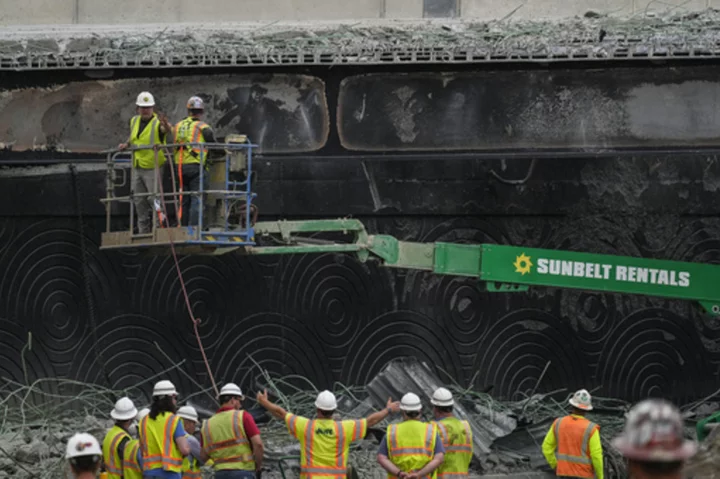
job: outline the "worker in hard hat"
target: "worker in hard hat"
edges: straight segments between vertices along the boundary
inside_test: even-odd
[[[179,191],[184,192],[199,192],[201,184],[201,169],[205,167],[207,156],[224,156],[224,152],[209,152],[198,145],[176,146],[174,157],[174,161],[178,169]],[[176,124],[174,130],[174,144],[193,144],[212,143],[216,141],[212,128],[201,119],[205,111],[204,101],[198,96],[193,96],[188,100],[187,105],[188,116]],[[181,223],[184,225],[198,225],[202,199],[200,195],[183,195],[181,204],[180,215],[188,220]],[[206,171],[203,175],[203,190],[207,189],[208,177]]]
[[[140,448],[139,439],[132,439],[126,444],[123,456],[123,479],[142,479],[143,475],[142,466],[142,454]],[[150,413],[150,409],[146,408],[142,408],[138,413],[135,420],[139,422]]]
[[[202,473],[200,467],[203,463],[201,460],[201,445],[197,438],[194,436],[199,420],[197,412],[194,407],[187,405],[179,408],[177,414],[183,419],[183,426],[187,434],[186,435],[191,451],[189,455],[185,457],[182,467],[182,479],[202,479]]]
[[[574,393],[570,399],[571,413],[554,421],[545,438],[542,445],[542,451],[548,463],[555,471],[557,477],[592,478],[603,479],[604,475],[603,466],[603,453],[600,436],[599,426],[585,418],[586,413],[592,410],[591,396],[587,390],[581,389]]]
[[[326,390],[319,393],[315,402],[317,419],[311,419],[293,414],[279,406],[270,402],[266,391],[257,393],[257,402],[278,419],[284,420],[289,431],[301,443],[301,462],[300,479],[315,477],[319,474],[323,477],[346,478],[349,450],[351,443],[364,438],[368,429],[384,419],[391,413],[399,410],[399,402],[394,402],[389,398],[385,409],[374,413],[366,418],[357,420],[333,420],[337,407],[337,400],[332,392]]]
[[[96,478],[100,469],[103,454],[98,441],[95,437],[87,433],[79,433],[72,436],[67,443],[65,458],[68,460],[73,478],[80,479],[92,479]]]
[[[454,416],[453,412],[454,404],[454,398],[449,390],[441,387],[434,391],[431,402],[435,419],[433,423],[437,426],[445,451],[444,461],[438,468],[437,473],[439,478],[448,477],[464,477],[468,475],[469,468],[473,455],[473,437],[470,425],[467,420],[461,420]]]
[[[148,92],[141,92],[136,99],[137,113],[130,121],[130,134],[126,142],[119,145],[118,149],[123,150],[129,147],[145,147],[165,144],[167,135],[172,131],[172,127],[165,115],[158,116],[154,111],[155,102],[152,94]],[[153,149],[143,149],[133,151],[131,189],[133,194],[155,193],[159,191],[158,184],[164,179],[166,158],[163,150]],[[134,197],[134,202],[137,214],[138,231],[141,235],[151,232],[152,214],[155,207],[154,198],[150,196]]]
[[[681,414],[677,407],[663,399],[650,399],[641,402],[632,407],[627,416],[623,432],[612,441],[614,447],[627,459],[629,479],[650,479],[654,478],[671,479],[680,479],[684,477],[683,468],[686,462],[696,454],[698,447],[696,442],[684,439],[684,426]]]
[[[181,473],[183,460],[191,451],[181,419],[177,414],[177,397],[178,393],[173,383],[167,380],[161,380],[154,385],[152,396],[152,402],[149,414],[140,421],[139,430],[139,439],[142,456],[143,477],[157,477],[165,479],[181,479]]]
[[[202,446],[201,461],[212,460],[216,479],[253,478],[260,477],[263,461],[264,447],[259,430],[252,416],[241,408],[244,397],[242,391],[236,384],[228,383],[222,387],[219,396],[221,406],[213,416],[204,422],[201,432]]]
[[[123,397],[117,400],[113,409],[110,414],[115,421],[114,425],[107,433],[104,439],[102,447],[104,467],[107,473],[107,479],[121,479],[123,476],[123,462],[124,452],[127,444],[132,438],[130,434],[130,427],[138,413],[132,400],[127,397]]]
[[[416,394],[409,392],[402,397],[399,407],[403,415],[403,422],[389,425],[386,435],[380,442],[377,458],[378,463],[387,471],[389,478],[409,479],[428,478],[437,478],[437,468],[443,463],[445,451],[442,441],[439,436],[437,427],[433,424],[420,421],[422,406],[420,399]]]

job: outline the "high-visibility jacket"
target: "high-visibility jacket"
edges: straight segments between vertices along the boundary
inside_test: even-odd
[[[158,144],[165,144],[165,141],[160,141],[160,130],[159,132],[160,122],[155,113],[138,137],[138,132],[141,120],[139,115],[134,116],[130,121],[130,127],[131,133],[129,145],[134,146],[152,146]],[[156,152],[152,149],[137,150],[133,152],[133,166],[137,168],[147,169],[151,169],[155,168],[155,160],[157,156],[158,166],[163,166],[167,160],[162,150]]]
[[[418,471],[427,465],[433,459],[436,442],[437,428],[434,424],[413,420],[407,420],[397,424],[391,424],[388,428],[386,436],[388,457],[401,471],[406,472]],[[425,476],[421,479],[437,479],[437,469],[428,476]],[[397,479],[394,475],[388,474],[388,478]]]
[[[555,457],[557,462],[556,475],[561,476],[592,478],[596,477],[589,445],[591,438],[595,433],[599,434],[599,426],[580,416],[570,415],[555,420],[551,429],[556,439]],[[597,476],[602,478],[602,471]]]
[[[243,422],[243,416],[247,412],[235,410],[228,410],[217,413],[204,423],[201,432],[203,443],[203,448],[214,463],[213,466],[215,470],[244,470],[255,471],[255,463],[250,444],[245,432]]]
[[[120,479],[123,474],[123,470],[122,457],[119,456],[118,451],[118,447],[120,443],[124,438],[131,439],[131,436],[123,429],[116,425],[115,425],[107,433],[103,441],[103,461],[108,475],[108,479]]]
[[[349,450],[351,443],[363,438],[367,431],[367,419],[338,421],[331,419],[312,419],[288,413],[284,419],[289,432],[300,441],[301,448],[300,479],[320,478],[325,479],[339,479],[347,477],[347,473]]]
[[[147,471],[155,469],[161,469],[172,472],[181,472],[183,457],[174,439],[174,433],[180,421],[180,417],[169,412],[163,412],[153,419],[148,415],[141,420],[139,431],[140,446],[142,451],[143,471]]]
[[[138,462],[138,452],[140,447],[139,440],[130,440],[125,447],[123,457],[123,479],[142,479],[142,470],[140,465]]]
[[[203,129],[208,127],[209,125],[197,119],[191,117],[187,117],[176,124],[174,130],[174,143],[178,144],[187,143],[206,143],[202,132]],[[176,147],[176,151],[174,155],[175,163],[180,164],[182,159],[183,164],[199,163],[204,164],[207,155],[207,151],[202,151],[200,147],[196,146]]]
[[[202,479],[202,473],[200,467],[199,461],[192,456],[189,455],[184,458],[182,466],[182,479]],[[186,434],[186,437],[191,437],[191,434]]]
[[[457,418],[453,416],[449,416],[433,423],[438,427],[439,434],[445,449],[445,454],[443,463],[438,467],[437,472],[438,479],[455,479],[467,477],[469,468],[473,454],[473,446],[472,431],[468,422]]]

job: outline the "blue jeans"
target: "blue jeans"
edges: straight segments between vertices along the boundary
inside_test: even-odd
[[[183,215],[182,224],[197,226],[199,223],[200,210],[203,206],[202,197],[184,194],[182,203]],[[196,191],[200,191],[200,173],[201,165],[197,163],[192,163],[188,164],[183,164],[182,170],[183,186],[184,192]],[[208,171],[203,171],[203,190],[207,190],[208,186]]]
[[[255,471],[235,470],[221,470],[219,471],[215,471],[214,475],[216,479],[255,479]]]

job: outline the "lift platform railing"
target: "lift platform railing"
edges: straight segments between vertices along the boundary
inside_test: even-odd
[[[107,158],[106,197],[100,201],[106,205],[106,234],[116,233],[112,228],[113,204],[129,203],[129,241],[143,237],[157,238],[157,231],[169,227],[168,205],[174,205],[176,221],[181,211],[183,217],[191,212],[182,209],[182,197],[189,197],[200,204],[197,224],[187,226],[186,243],[241,246],[254,244],[253,217],[254,206],[252,202],[256,196],[252,190],[252,171],[253,149],[258,147],[243,136],[233,135],[224,143],[179,143],[150,146],[134,146],[123,150],[115,149],[109,150]],[[134,192],[134,180],[138,166],[133,159],[134,152],[153,150],[155,162],[154,189],[146,193]],[[175,163],[175,154],[178,148],[183,148],[182,154],[186,160],[191,154],[196,158],[203,158],[204,167],[200,169],[200,189],[193,191],[179,190],[179,176],[182,166],[198,163]],[[142,197],[150,198],[152,205],[152,228],[150,233],[134,234],[135,218],[137,214],[135,200]],[[162,184],[165,177],[160,166],[164,155],[172,181],[172,191],[164,191]],[[131,177],[129,195],[117,196],[114,190],[127,184],[127,167],[128,163]],[[230,221],[231,212],[238,201],[243,201],[240,219],[236,224]],[[122,184],[116,184],[117,171],[123,172]],[[214,216],[208,222],[207,211],[210,206]],[[225,153],[221,157],[210,154],[220,150]],[[232,178],[236,173],[241,180]],[[196,156],[192,149],[199,150]]]

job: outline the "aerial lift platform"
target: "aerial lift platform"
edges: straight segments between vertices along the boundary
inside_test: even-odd
[[[533,286],[564,288],[651,296],[696,301],[711,315],[720,317],[720,266],[707,264],[490,244],[469,245],[443,242],[425,243],[401,241],[392,236],[368,233],[361,221],[354,219],[335,219],[257,222],[256,194],[252,190],[254,146],[245,135],[229,135],[224,143],[184,144],[200,148],[202,152],[224,151],[224,157],[208,161],[202,175],[207,175],[208,187],[196,192],[175,191],[142,194],[154,198],[156,209],[151,233],[142,235],[133,233],[134,211],[133,198],[141,195],[116,196],[115,189],[126,184],[134,166],[128,158],[134,149],[122,151],[113,150],[108,154],[106,198],[102,199],[106,209],[106,230],[102,235],[101,250],[133,250],[144,249],[153,254],[170,254],[171,250],[183,254],[228,254],[259,255],[337,253],[354,254],[360,262],[379,261],[383,266],[426,271],[436,274],[478,278],[480,287],[489,292],[522,292]],[[188,195],[199,196],[204,204],[196,226],[173,226],[167,223],[167,210]],[[128,203],[130,208],[130,225],[122,231],[113,231],[111,218],[119,203]],[[317,233],[344,233],[347,242],[331,241],[310,236]],[[171,162],[171,149],[181,145],[166,145],[156,150],[156,156],[164,153]],[[122,177],[121,185],[115,181]]]

